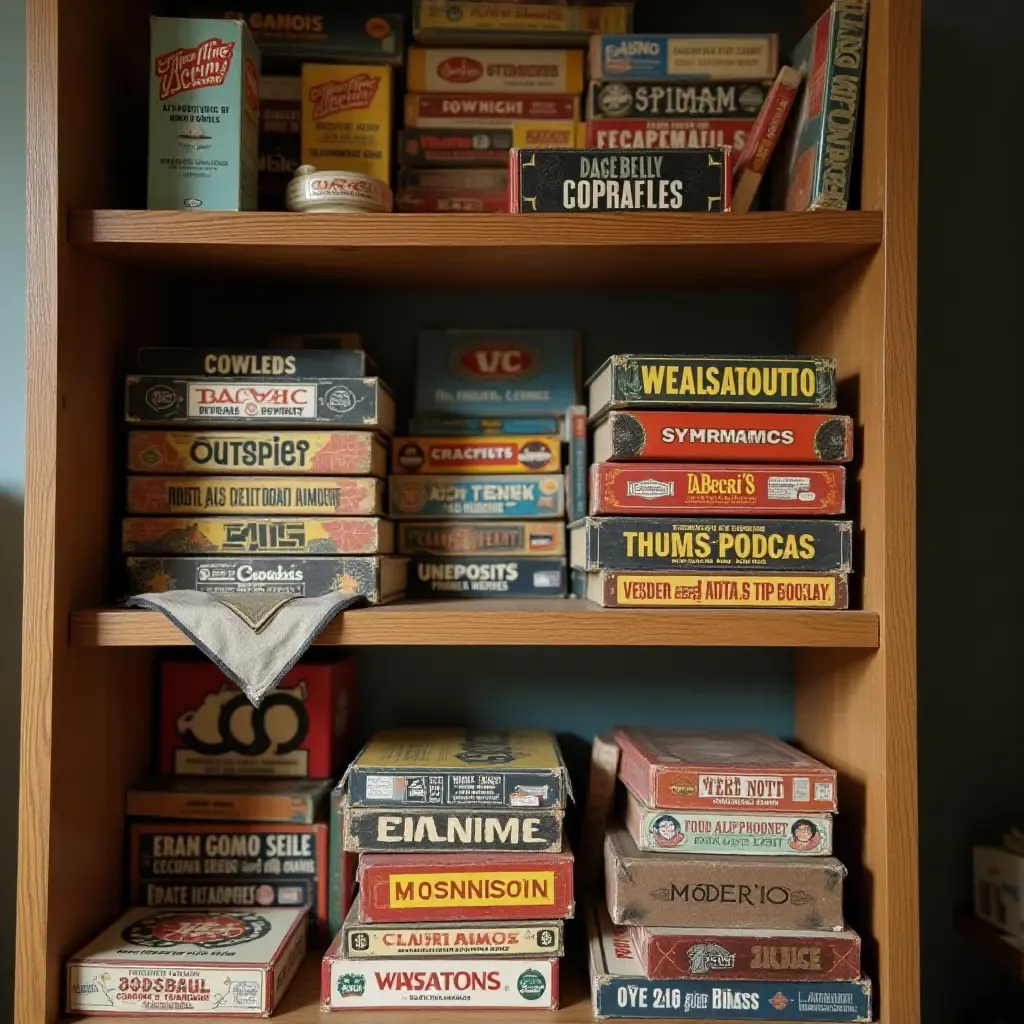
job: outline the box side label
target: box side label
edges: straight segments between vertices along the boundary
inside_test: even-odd
[[[344,950],[349,959],[414,958],[429,956],[472,956],[476,955],[524,957],[534,955],[558,956],[562,954],[562,921],[523,924],[509,923],[490,926],[482,923],[465,927],[439,925],[427,929],[350,924],[345,927]]]
[[[682,35],[639,34],[594,36],[590,41],[590,78],[597,81],[622,79],[638,81],[655,81],[674,78],[718,80],[737,79],[766,80],[774,77],[778,69],[778,38],[774,35]]]
[[[345,817],[346,848],[353,851],[466,851],[487,850],[560,851],[562,846],[562,814],[559,810],[530,813],[494,811],[486,814],[459,814],[430,810],[404,812],[352,809]]]
[[[560,771],[553,769],[532,772],[506,771],[484,773],[464,772],[385,772],[368,768],[357,767],[351,770],[347,778],[348,798],[352,806],[386,806],[405,805],[534,808],[563,807],[566,800]]]
[[[608,587],[612,588],[612,602],[623,607],[781,607],[840,608],[846,605],[845,577],[835,575],[819,575],[815,576],[698,574],[684,571],[664,574],[612,571],[603,574]]]
[[[505,476],[490,477],[404,476],[390,476],[389,481],[389,505],[391,517],[397,519],[442,519],[454,517],[525,519],[558,519],[564,515],[564,478],[560,475],[517,477]]]
[[[465,49],[411,47],[409,53],[408,89],[413,92],[480,93],[489,94],[506,93],[526,94],[539,93],[568,95],[581,93],[583,86],[583,65],[581,52],[567,50]]]
[[[418,556],[413,559],[408,589],[411,596],[499,596],[511,595],[525,597],[561,596],[565,594],[567,586],[567,566],[565,558],[543,557],[511,558]]]
[[[418,473],[431,474],[462,473],[520,473],[529,474],[557,472],[561,470],[561,443],[558,435],[523,437],[499,437],[482,435],[463,439],[414,437],[396,437],[392,444],[392,468],[394,472],[408,474]]]
[[[754,123],[753,119],[688,120],[684,119],[660,120],[628,119],[598,119],[586,122],[585,147],[600,149],[701,149],[730,146],[737,152],[742,150]]]

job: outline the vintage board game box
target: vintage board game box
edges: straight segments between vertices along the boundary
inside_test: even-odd
[[[209,16],[223,16],[245,20],[264,58],[297,71],[302,61],[349,63],[380,63],[401,65],[404,53],[404,20],[400,14],[382,13],[356,5],[355,9],[333,5],[298,4],[295,0],[284,0],[274,10],[247,8],[240,11],[226,11],[216,5],[210,5]]]
[[[399,172],[398,187],[403,190],[428,192],[471,191],[487,192],[502,190],[507,194],[508,176],[507,165],[500,168],[418,168],[404,167]],[[410,424],[410,434],[432,434],[433,430],[414,429]],[[435,417],[446,422],[462,422],[461,418]],[[554,431],[542,431],[522,430],[515,433],[550,432]],[[484,431],[466,431],[472,433]]]
[[[501,475],[491,476],[390,476],[388,482],[389,514],[395,520],[446,519],[453,517],[519,519],[558,519],[564,515],[564,476],[554,474],[526,476]]]
[[[285,377],[304,378],[377,376],[376,363],[361,349],[245,349],[222,347],[194,348],[168,347],[142,347],[137,352],[136,369],[140,374],[149,375],[224,377]]]
[[[269,1016],[278,1004],[306,954],[306,909],[265,908],[253,912],[234,909],[132,909],[66,963],[66,1008],[69,1013],[110,1015],[123,1014]]]
[[[592,34],[630,32],[632,28],[633,3],[577,6],[542,3],[507,4],[469,0],[414,0],[413,35],[417,42],[435,44],[498,46],[586,45]]]
[[[580,101],[578,96],[537,94],[531,95],[416,93],[407,93],[404,100],[405,127],[410,128],[488,128],[512,130],[513,125],[518,122],[565,121],[576,122],[580,121]]]
[[[564,432],[567,443],[566,490],[567,518],[570,523],[585,516],[587,512],[587,473],[589,465],[587,411],[584,405],[572,405],[566,411]]]
[[[130,376],[126,378],[126,422],[146,424],[191,423],[262,424],[288,422],[304,425],[313,423],[374,428],[393,434],[395,424],[395,399],[379,378],[323,378],[298,381],[285,378],[268,379],[265,383],[236,378],[212,380],[202,377]]]
[[[841,466],[759,466],[755,465],[646,463],[633,466],[621,463],[598,463],[590,467],[590,515],[637,515],[710,513],[728,515],[832,515],[845,513],[846,470]]]
[[[630,929],[614,926],[602,907],[594,905],[587,913],[592,1004],[595,1018],[645,1018],[719,1020],[841,1021],[866,1022],[871,1020],[871,983],[867,980],[840,981],[822,980],[780,981],[762,977],[743,981],[732,977],[705,979],[650,979],[645,975],[642,962],[634,955],[629,938]],[[719,953],[708,953],[712,962],[721,962]]]
[[[580,333],[569,330],[496,330],[424,330],[418,336],[415,410],[418,415],[426,413],[478,417],[495,417],[547,415],[559,416],[579,399],[581,347]]]
[[[328,870],[328,900],[327,915],[330,937],[337,935],[353,903],[358,856],[344,850],[344,815],[347,809],[343,787],[340,783],[332,789],[329,797],[328,840],[329,865]]]
[[[719,80],[762,80],[774,78],[778,69],[778,36],[774,34],[669,35],[665,34],[606,34],[591,37],[589,43],[588,79],[599,82],[619,80],[657,82],[674,79]]]
[[[630,118],[748,119],[756,116],[764,103],[771,85],[771,81],[665,82],[649,84],[617,81],[609,82],[591,81],[588,87],[586,110],[587,121],[603,118],[621,119]]]
[[[581,94],[583,87],[583,54],[580,50],[456,48],[411,46],[408,52],[407,90],[415,93],[528,94],[541,93],[549,95]]]
[[[350,806],[388,808],[409,805],[480,808],[563,808],[572,794],[568,772],[553,734],[539,730],[479,731],[463,730],[406,730],[379,732],[356,757],[343,778]]]
[[[1005,932],[1024,937],[1024,857],[1006,848],[987,846],[975,846],[973,852],[974,896],[974,908],[977,916]]]
[[[810,413],[694,411],[632,411],[612,410],[595,429],[593,443],[595,462],[644,460],[659,461],[804,462],[848,463],[853,457],[853,422],[851,417]]]
[[[485,435],[455,439],[448,437],[397,437],[392,442],[392,470],[399,474],[441,474],[450,473],[471,474],[559,472],[562,468],[561,438],[556,434],[494,437]]]
[[[567,590],[567,567],[565,558],[528,556],[524,558],[480,556],[445,557],[437,556],[418,556],[412,560],[407,590],[410,597],[430,598],[445,597],[565,597]]]
[[[499,168],[507,163],[508,153],[513,144],[512,132],[506,129],[408,128],[400,133],[398,146],[399,160],[403,168],[427,168],[435,166],[457,168],[470,165]]]
[[[319,935],[327,935],[327,824],[305,825],[234,823],[174,823],[132,823],[129,836],[129,888],[132,905],[148,907],[231,907],[239,909],[310,906],[311,921]]]
[[[290,477],[148,476],[129,476],[127,480],[126,506],[128,513],[166,515],[182,513],[267,515],[272,514],[354,516],[378,516],[383,510],[383,481],[372,477],[319,477],[313,480]]]
[[[385,554],[394,551],[394,526],[389,520],[373,517],[225,517],[201,516],[195,518],[151,517],[125,518],[122,524],[122,549],[125,553],[148,554]]]
[[[606,516],[579,520],[570,528],[570,565],[587,571],[608,570],[655,570],[681,568],[707,571],[730,570],[831,573],[851,572],[853,523],[849,521],[818,519],[690,519],[674,517],[651,517],[638,520],[632,516]]]
[[[301,161],[300,141],[301,121],[301,85],[298,76],[264,76],[260,84],[258,170],[258,205],[261,210],[284,210],[285,191]],[[143,372],[166,373],[180,372],[157,369]],[[196,372],[188,369],[185,373]]]
[[[464,437],[478,435],[520,436],[537,434],[542,435],[558,434],[561,429],[561,420],[554,416],[539,416],[524,418],[492,417],[458,417],[433,414],[424,414],[412,417],[409,422],[409,433],[414,436],[455,436]]]
[[[735,164],[733,210],[738,213],[748,212],[751,208],[771,158],[782,136],[783,130],[792,110],[801,81],[800,71],[783,65],[750,133],[749,143]]]
[[[331,786],[331,779],[254,779],[215,777],[161,776],[143,780],[127,788],[126,817],[145,818],[282,823],[312,824],[322,816]]]
[[[346,430],[324,431],[292,431],[282,434],[272,431],[148,431],[132,430],[128,436],[128,471],[145,473],[248,474],[302,474],[360,476],[385,476],[387,466],[387,446],[377,434],[369,431]]]
[[[173,590],[197,590],[208,593],[234,594],[245,593],[274,593],[313,597],[336,592],[361,597],[371,604],[381,604],[403,595],[407,584],[408,559],[400,557],[370,556],[283,558],[251,556],[203,557],[191,556],[167,557],[131,556],[126,559],[129,590],[132,594],[161,593]]]
[[[433,924],[427,927],[392,925],[365,925],[359,923],[357,911],[354,906],[346,917],[339,950],[347,959],[414,959],[433,956],[456,957],[486,956],[500,957],[563,956],[563,921],[553,919],[548,921],[479,923],[469,927],[454,922]]]
[[[455,810],[442,808],[421,807],[414,809],[349,808],[344,815],[345,831],[344,835],[345,849],[353,852],[498,851],[556,852],[562,850],[563,811],[559,809],[535,809],[527,811],[489,808],[482,811]]]
[[[832,815],[771,814],[759,811],[747,814],[729,812],[675,811],[648,808],[630,794],[625,801],[624,824],[639,849],[665,852],[690,853],[718,853],[734,855],[830,856],[832,852]]]
[[[613,408],[676,408],[694,405],[832,410],[836,405],[836,367],[834,359],[811,356],[762,357],[754,356],[670,356],[614,355],[607,360],[587,382],[589,415],[594,420]]]
[[[852,981],[861,977],[861,938],[850,929],[838,932],[805,931],[771,931],[752,929],[714,929],[633,927],[628,929],[632,952],[647,977],[653,979],[730,979],[776,981],[798,981],[812,979],[824,981]]]
[[[836,771],[776,737],[760,732],[702,732],[630,726],[614,728],[613,735],[621,749],[620,778],[628,790],[647,806],[668,809],[771,811],[775,813],[834,813],[837,809]]]
[[[279,683],[265,695],[258,708],[210,661],[165,661],[161,668],[159,724],[160,738],[159,771],[164,774],[329,778],[341,768],[353,727],[355,684],[353,662],[347,658],[324,663],[304,661],[290,669]]]
[[[447,522],[399,523],[397,546],[401,554],[437,556],[460,555],[565,555],[565,525],[560,522],[451,521]]]
[[[574,912],[573,885],[573,855],[568,849],[557,853],[530,853],[518,852],[363,854],[359,859],[359,922],[368,923],[450,921],[538,920],[552,918],[571,918]]]
[[[508,213],[508,201],[507,190],[470,190],[427,191],[411,190],[397,192],[395,199],[395,208],[398,212],[409,213]]]
[[[320,170],[341,170],[362,173],[385,183],[390,183],[392,119],[392,68],[380,65],[354,65],[309,63],[302,66],[301,161]]]
[[[630,925],[717,928],[722,927],[840,931],[843,927],[842,892],[846,869],[836,858],[706,855],[697,853],[682,857],[671,853],[640,851],[625,828],[612,828],[605,836],[605,881],[608,910],[615,924]]]
[[[799,608],[823,610],[845,610],[849,603],[848,579],[845,574],[818,573],[784,574],[775,571],[756,574],[714,570],[708,572],[677,569],[659,573],[623,570],[605,570],[593,572],[574,570],[574,592],[602,607],[623,607]]]
[[[586,122],[583,144],[586,148],[603,149],[700,149],[730,147],[737,153],[743,148],[754,123],[753,119],[715,119],[711,120],[681,119],[599,119]]]
[[[556,1009],[558,1005],[558,980],[559,962],[557,958],[492,958],[489,954],[453,961],[447,956],[411,960],[391,957],[378,960],[346,959],[342,949],[343,936],[339,934],[323,958],[321,986],[321,1011],[363,1010],[392,1007],[423,1010],[424,1005],[457,1009],[497,1008]]]
[[[801,74],[805,84],[788,141],[786,160],[784,207],[789,211],[832,209],[845,210],[849,203],[866,45],[867,0],[835,0],[796,48],[790,62]]]
[[[616,152],[593,149],[513,149],[509,157],[510,179],[510,213],[581,212],[728,212],[731,200],[731,149],[725,148],[679,150],[635,150]]]
[[[257,202],[258,116],[260,81],[260,55],[244,22],[216,19],[150,18],[148,208],[152,210],[204,210],[223,211],[256,210]]]

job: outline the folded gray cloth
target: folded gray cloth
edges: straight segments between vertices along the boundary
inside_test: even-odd
[[[192,590],[134,595],[124,602],[129,606],[160,611],[179,627],[230,678],[240,687],[255,707],[295,664],[320,633],[339,612],[362,599],[339,593],[310,598],[271,594],[212,595]]]

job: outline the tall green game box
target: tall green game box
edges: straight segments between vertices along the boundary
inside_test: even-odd
[[[161,18],[151,18],[148,190],[148,209],[212,211],[256,210],[257,202],[260,55],[244,22],[215,19]]]

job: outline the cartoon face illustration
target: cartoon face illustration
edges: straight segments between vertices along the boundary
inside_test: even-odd
[[[813,850],[819,845],[821,837],[817,825],[808,819],[798,819],[791,827],[791,837],[789,844],[792,849],[804,851]]]
[[[651,832],[654,843],[659,847],[675,847],[686,837],[677,819],[671,815],[666,814],[658,817],[651,823]]]

